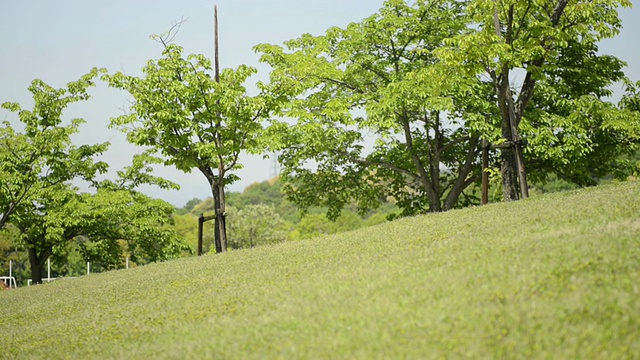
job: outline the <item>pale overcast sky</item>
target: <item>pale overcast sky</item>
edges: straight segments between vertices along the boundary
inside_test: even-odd
[[[258,63],[258,56],[251,48],[258,43],[281,43],[305,33],[320,34],[331,26],[344,26],[374,13],[382,6],[383,0],[219,0],[215,2],[210,0],[106,0],[98,1],[76,0],[0,0],[0,102],[15,101],[28,108],[33,105],[27,87],[34,78],[38,78],[55,87],[61,87],[70,81],[76,80],[93,67],[105,67],[111,72],[123,70],[130,74],[139,74],[146,61],[160,56],[161,46],[149,39],[149,35],[163,32],[182,17],[189,19],[181,28],[175,42],[184,47],[186,52],[211,55],[213,50],[213,3],[218,5],[220,29],[220,58],[222,67],[237,67],[240,63],[257,67],[260,73],[256,79],[267,80],[268,68]],[[104,157],[114,171],[128,164],[132,155],[141,150],[127,143],[124,134],[106,128],[110,118],[121,114],[127,98],[127,94],[101,85],[90,90],[93,97],[90,101],[70,107],[65,114],[66,119],[81,117],[87,121],[74,140],[79,144],[109,141],[112,148]],[[640,10],[635,8],[621,12],[624,29],[618,37],[601,44],[601,52],[614,55],[628,62],[627,75],[635,81],[640,80]],[[145,188],[145,193],[181,206],[194,197],[202,199],[211,196],[206,180],[198,171],[186,175],[172,168],[160,168],[157,173],[181,185],[180,191],[167,191]],[[242,159],[245,167],[239,174],[242,180],[230,187],[230,191],[240,191],[252,183],[271,178],[271,162],[260,158],[246,156]],[[0,109],[0,120],[8,120],[16,124],[14,115]]]

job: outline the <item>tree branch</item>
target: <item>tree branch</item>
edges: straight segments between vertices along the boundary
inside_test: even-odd
[[[377,166],[391,170],[408,176],[417,180],[419,180],[420,176],[406,169],[397,166],[387,162],[379,161],[375,161],[366,159],[363,159],[358,162],[363,165],[368,165]]]
[[[442,146],[439,152],[439,155],[444,153],[452,147],[462,142],[470,140],[472,138],[469,136],[464,136],[455,139],[446,144],[447,145]]]
[[[173,21],[171,27],[165,32],[159,35],[155,34],[151,36],[151,39],[162,44],[165,49],[171,44],[177,35],[181,26],[186,23],[189,18],[185,18],[182,16],[179,21]]]
[[[465,184],[466,184],[467,175],[470,173],[473,165],[474,159],[476,159],[478,150],[477,147],[480,138],[476,136],[472,137],[469,143],[469,148],[466,155],[463,165],[460,169],[458,175],[445,201],[445,205],[444,209],[447,210],[451,209],[455,205],[454,201],[458,198],[460,193],[466,188]]]
[[[341,85],[349,89],[361,94],[364,94],[364,91],[350,84],[340,80],[330,78],[322,77],[318,77],[320,80],[334,83],[340,85]]]
[[[551,20],[553,27],[557,27],[559,23],[561,17],[564,12],[565,9],[568,4],[569,0],[559,0],[555,8],[554,9],[553,14],[550,20]]]

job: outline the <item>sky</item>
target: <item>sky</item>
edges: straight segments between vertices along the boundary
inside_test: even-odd
[[[213,54],[213,6],[218,5],[221,68],[234,68],[241,64],[257,67],[259,73],[249,81],[267,80],[269,67],[258,62],[259,55],[253,52],[252,47],[260,43],[278,44],[306,33],[319,35],[332,26],[344,27],[351,22],[356,22],[376,12],[383,5],[383,0],[209,0],[121,0],[99,1],[75,0],[0,0],[0,102],[18,102],[25,108],[31,108],[33,102],[27,89],[33,79],[38,78],[57,88],[77,79],[94,67],[105,68],[110,72],[123,71],[130,75],[139,75],[147,60],[160,57],[162,48],[148,36],[166,32],[175,22],[186,19],[174,41],[185,48],[185,53]],[[115,171],[129,164],[133,155],[143,150],[127,143],[124,133],[108,128],[110,118],[123,114],[128,98],[127,94],[99,82],[90,92],[93,99],[70,106],[64,114],[64,119],[81,118],[87,120],[73,140],[78,145],[110,141],[110,150],[99,159],[110,163],[111,173],[105,176],[113,178]],[[640,81],[640,7],[620,11],[624,28],[618,37],[601,42],[600,53],[615,55],[629,64],[625,72],[633,81]],[[141,190],[150,196],[163,199],[179,207],[194,198],[204,199],[211,196],[206,179],[197,170],[187,175],[171,167],[158,166],[155,173],[181,185],[181,190],[164,190],[148,187]],[[250,184],[266,180],[273,176],[273,162],[260,156],[242,156],[241,161],[245,167],[237,173],[242,179],[229,187],[229,191],[241,191]],[[15,115],[0,109],[0,120],[9,120],[15,127],[18,123]]]

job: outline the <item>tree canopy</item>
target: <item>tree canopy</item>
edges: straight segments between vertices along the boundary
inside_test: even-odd
[[[62,114],[65,108],[72,103],[87,100],[89,96],[87,89],[94,85],[94,80],[99,70],[94,69],[89,73],[82,76],[80,80],[68,84],[66,88],[56,89],[37,79],[33,81],[29,89],[32,94],[34,102],[32,110],[23,109],[18,103],[6,102],[2,103],[2,108],[18,114],[19,121],[24,125],[24,132],[17,132],[8,121],[3,121],[3,126],[0,130],[0,230],[4,227],[12,216],[21,216],[15,213],[24,213],[24,207],[29,207],[43,193],[61,186],[74,179],[92,180],[96,174],[104,173],[108,166],[105,162],[95,161],[94,157],[103,153],[108,147],[108,143],[78,146],[71,143],[71,135],[78,132],[78,127],[85,121],[81,119],[74,119],[67,125],[62,124]]]
[[[499,162],[504,199],[513,200],[528,195],[526,163],[529,167],[531,180],[542,183],[550,173],[582,186],[592,184],[605,175],[623,176],[628,167],[620,157],[634,150],[638,143],[634,134],[640,123],[637,114],[607,101],[611,85],[623,79],[624,62],[612,56],[598,54],[597,42],[616,34],[621,26],[616,7],[630,5],[629,1],[558,1],[479,0],[467,1],[426,0],[420,1],[386,1],[378,13],[344,28],[330,28],[321,37],[306,34],[281,46],[266,44],[256,46],[264,61],[272,66],[271,81],[289,101],[280,114],[288,119],[271,128],[276,141],[270,145],[280,153],[287,193],[302,208],[320,205],[329,207],[328,215],[334,219],[344,205],[355,201],[362,210],[375,207],[384,198],[393,197],[405,215],[449,209],[478,201],[468,189],[481,179],[480,152],[484,148],[500,149],[500,158],[490,156],[490,165]],[[521,73],[523,77],[519,85],[514,76]]]
[[[355,200],[362,210],[376,206],[388,196],[393,196],[406,215],[454,208],[464,190],[480,178],[478,166],[481,133],[468,124],[477,120],[475,105],[468,97],[468,90],[474,87],[481,91],[481,84],[476,81],[466,81],[442,66],[433,52],[446,39],[465,30],[461,4],[447,1],[419,1],[413,6],[401,1],[386,2],[379,13],[344,28],[331,28],[322,36],[305,35],[285,43],[286,48],[265,44],[256,47],[262,54],[262,60],[272,66],[271,81],[290,95],[290,101],[281,115],[295,119],[293,125],[283,122],[273,129],[277,139],[274,148],[280,152],[284,178],[291,182],[287,191],[296,204],[304,208],[320,204],[329,208],[329,217],[336,217],[345,204]],[[367,148],[367,134],[376,141],[372,148]]]

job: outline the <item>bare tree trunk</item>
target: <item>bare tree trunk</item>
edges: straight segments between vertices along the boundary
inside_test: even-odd
[[[0,216],[0,230],[4,228],[9,219],[10,210],[8,209],[3,209],[3,213]]]
[[[440,161],[442,153],[442,135],[440,125],[441,125],[439,112],[435,111],[431,113],[431,119],[433,122],[433,127],[434,133],[432,151],[429,161],[429,166],[431,177],[430,183],[432,188],[431,192],[432,194],[429,199],[430,203],[430,210],[437,211],[441,211],[442,209],[441,199],[440,172]],[[428,128],[427,133],[428,135]]]
[[[520,194],[521,198],[529,198],[527,179],[526,181],[526,173],[523,154],[522,153],[521,143],[517,128],[520,121],[516,116],[515,107],[509,84],[505,87],[506,97],[506,105],[508,110],[509,124],[512,136],[510,139],[513,144],[513,151],[515,159],[516,173],[520,188]],[[508,81],[507,77],[504,81]]]
[[[214,66],[215,78],[216,82],[220,82],[219,61],[219,46],[218,23],[218,17],[217,6],[214,5]]]

